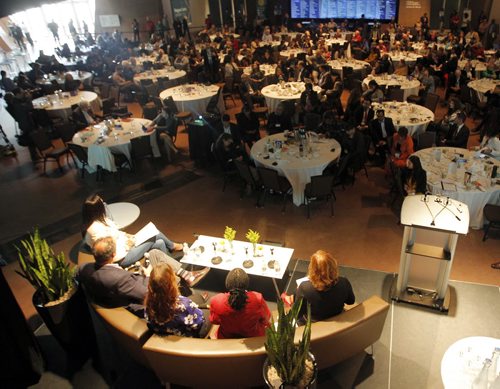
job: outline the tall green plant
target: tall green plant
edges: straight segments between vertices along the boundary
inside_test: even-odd
[[[266,330],[266,339],[265,346],[268,356],[270,364],[274,366],[283,382],[290,385],[297,385],[302,378],[305,372],[305,363],[310,347],[311,325],[311,313],[310,304],[307,305],[307,320],[302,337],[297,345],[294,341],[298,315],[302,305],[302,299],[296,300],[287,314],[285,311],[284,304],[281,299],[277,301],[278,311],[278,318],[277,325],[272,318],[271,324]]]
[[[21,270],[16,272],[28,280],[41,295],[44,304],[52,301],[56,301],[69,291],[74,284],[73,277],[73,272],[65,258],[63,253],[55,255],[45,239],[41,238],[38,228],[34,228],[34,233],[30,235],[29,239],[22,240],[21,243],[24,250],[16,246]]]

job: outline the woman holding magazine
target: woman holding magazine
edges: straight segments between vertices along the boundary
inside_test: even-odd
[[[182,244],[173,242],[167,238],[164,234],[159,231],[149,239],[143,242],[137,242],[136,237],[119,230],[115,223],[110,219],[106,213],[105,203],[99,195],[91,195],[84,203],[82,209],[83,226],[82,227],[82,234],[87,245],[91,247],[97,239],[105,237],[113,237],[116,242],[116,251],[115,262],[124,268],[133,264],[142,258],[145,253],[153,249],[157,249],[166,253],[182,250]]]
[[[305,323],[305,316],[307,312],[307,303],[311,304],[311,311],[312,321],[319,321],[336,315],[342,312],[344,308],[344,304],[354,304],[355,298],[350,282],[345,278],[339,276],[338,264],[335,258],[325,251],[317,250],[311,257],[307,278],[298,285],[295,295],[290,295],[282,294],[282,298],[286,305],[293,305],[293,301],[302,297],[303,301],[299,315],[299,324]]]

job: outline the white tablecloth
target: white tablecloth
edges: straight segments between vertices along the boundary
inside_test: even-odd
[[[344,76],[342,70],[343,67],[352,67],[354,72],[355,71],[359,71],[357,72],[363,71],[363,70],[366,66],[371,67],[369,63],[364,61],[353,59],[338,59],[334,60],[330,60],[327,64],[336,72],[341,74],[342,79]]]
[[[393,121],[395,128],[398,129],[403,126],[408,128],[409,135],[412,136],[416,135],[425,131],[429,123],[434,120],[434,113],[429,109],[420,105],[403,102],[383,102],[382,104],[376,103],[372,103],[372,106],[375,111],[380,108],[385,110],[385,116],[390,117]]]
[[[301,82],[288,82],[284,84],[284,87],[278,84],[272,84],[262,88],[261,93],[265,98],[269,113],[274,112],[276,108],[280,101],[285,100],[296,100],[300,99],[301,94],[305,89],[305,83]],[[318,92],[322,89],[315,85],[314,90]]]
[[[196,116],[200,115],[205,112],[211,98],[215,96],[219,90],[218,85],[209,85],[209,86],[194,84],[187,84],[179,86],[166,89],[160,93],[160,97],[162,100],[171,95],[179,111],[190,111]],[[220,111],[224,112],[224,105],[222,99],[222,95],[220,94],[218,105]]]
[[[470,60],[471,64],[472,68],[474,68],[477,78],[478,73],[482,72],[486,70],[486,63],[473,59],[474,60]],[[469,61],[469,60],[459,60],[458,63],[458,67],[463,70]]]
[[[240,37],[240,35],[235,33],[226,34],[222,34],[221,32],[220,36],[224,41],[226,36],[227,37],[231,36],[235,39],[239,39]],[[210,40],[213,41],[218,36],[215,34],[211,35],[209,35]]]
[[[56,117],[60,117],[67,121],[71,114],[71,105],[78,104],[83,100],[88,101],[93,111],[100,111],[100,100],[96,93],[88,91],[78,91],[77,95],[73,96],[68,92],[64,92],[62,98],[59,98],[55,95],[44,96],[33,100],[33,106],[37,109],[44,109],[48,112],[49,116]]]
[[[401,85],[401,88],[404,92],[404,101],[411,95],[418,95],[419,91],[420,83],[417,79],[408,80],[408,78],[404,76],[393,74],[391,75],[383,74],[381,75],[375,75],[377,76],[370,75],[363,80],[363,84],[367,87],[371,80],[375,80],[378,85]]]
[[[280,40],[274,40],[272,41],[265,41],[267,42],[261,41],[259,43],[259,47],[274,46],[278,46],[282,43],[281,42]]]
[[[164,69],[152,70],[136,74],[134,77],[134,82],[139,85],[141,80],[149,79],[156,83],[158,77],[168,77],[171,84],[170,86],[174,86],[182,83],[183,79],[186,75],[186,72],[183,70],[178,70],[172,68],[173,70]]]
[[[280,52],[280,56],[285,58],[289,58],[291,54],[294,54],[295,57],[297,57],[297,55],[302,53],[306,53],[306,51],[302,49],[289,49]]]
[[[142,130],[142,125],[147,127],[151,121],[146,119],[138,118],[133,119],[124,119],[115,121],[115,124],[120,124],[121,128],[116,126],[108,135],[103,137],[103,142],[99,143],[97,141],[105,127],[103,123],[91,126],[75,134],[72,141],[74,143],[84,147],[88,147],[88,162],[90,167],[95,170],[98,165],[107,170],[113,172],[117,170],[111,152],[124,154],[130,162],[131,160],[131,139],[143,136],[149,136],[153,154],[156,158],[161,156],[158,146],[156,132],[146,133]]]
[[[464,203],[468,205],[470,217],[470,227],[474,229],[479,229],[483,227],[484,222],[483,213],[483,209],[486,204],[500,204],[500,185],[491,185],[491,168],[495,165],[500,168],[500,162],[493,158],[483,159],[474,159],[475,153],[465,149],[442,147],[419,150],[414,155],[418,155],[427,174],[427,180],[428,186],[433,194],[443,194]],[[467,161],[462,168],[457,168],[455,175],[449,171],[449,166],[452,161],[458,154],[462,154]],[[464,184],[464,175],[466,171],[472,172],[471,182],[479,185],[472,184],[469,190]],[[436,149],[441,152],[440,162],[436,161]],[[485,173],[485,165],[489,171]],[[446,183],[451,184],[448,189]],[[485,161],[492,162],[486,164]]]
[[[47,78],[39,79],[35,81],[39,85],[50,85],[52,80],[56,80],[59,85],[63,86],[65,82],[65,75],[69,73],[72,75],[74,80],[80,80],[84,84],[89,85],[93,76],[92,73],[84,71],[71,71],[53,75],[54,74],[47,75]]]
[[[452,344],[446,351],[441,361],[441,377],[445,389],[470,389],[474,380],[479,374],[483,366],[485,358],[491,358],[496,347],[500,348],[500,339],[489,337],[475,336],[461,339]],[[491,377],[496,377],[500,372],[500,362],[496,367],[496,371],[492,372]],[[490,369],[495,368],[491,365]],[[487,383],[491,385],[492,381]]]
[[[497,85],[500,85],[500,80],[496,80],[484,78],[478,80],[470,81],[467,85],[477,93],[480,101],[485,102],[487,101],[487,97],[484,95],[488,92],[493,92]]]
[[[264,159],[266,144],[269,137],[272,143],[276,140],[286,141],[283,133],[279,133],[261,139],[252,146],[251,155],[257,166],[262,166],[276,170],[281,175],[286,177],[289,181],[293,190],[293,203],[297,206],[304,204],[304,191],[306,184],[310,182],[312,176],[321,175],[326,167],[340,156],[341,150],[340,144],[335,139],[324,139],[311,143],[312,149],[312,153],[307,153],[307,156],[301,158],[299,154],[299,146],[295,144],[285,145],[283,142],[283,149],[278,160],[275,154],[270,154],[270,159]],[[276,161],[277,165],[273,165]]]
[[[414,52],[390,52],[389,55],[392,60],[395,64],[399,63],[402,58],[406,63],[408,65],[414,65],[418,59],[423,58],[423,56]]]
[[[276,70],[276,65],[265,64],[261,64],[260,67],[260,69],[264,74],[266,76],[274,75]],[[248,75],[250,75],[252,70],[252,67],[250,66],[243,68],[243,74]]]

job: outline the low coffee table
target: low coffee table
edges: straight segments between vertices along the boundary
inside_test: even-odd
[[[130,225],[135,222],[138,218],[140,214],[140,210],[138,206],[132,203],[126,202],[116,202],[118,203],[107,204],[107,209],[112,219],[120,230]]]
[[[257,256],[254,256],[253,247],[252,243],[234,240],[232,243],[232,249],[229,242],[222,238],[200,235],[197,239],[191,246],[189,253],[186,254],[180,262],[194,265],[220,269],[230,271],[235,268],[243,268],[248,274],[271,278],[276,290],[277,296],[281,296],[275,279],[282,279],[292,256],[294,249],[261,244],[256,245]]]

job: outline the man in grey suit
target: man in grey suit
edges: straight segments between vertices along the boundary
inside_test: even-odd
[[[88,263],[79,268],[76,276],[77,280],[83,284],[86,292],[93,301],[100,305],[108,307],[125,307],[138,316],[143,316],[143,302],[146,295],[149,279],[146,275],[129,272],[113,262],[116,251],[116,244],[114,238],[106,237],[97,240],[92,248],[96,263]],[[209,268],[192,272],[182,269],[180,263],[159,250],[152,250],[149,255],[152,266],[161,261],[168,263],[172,268],[177,276],[185,282],[188,287],[193,287],[209,272]]]

